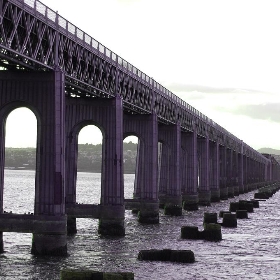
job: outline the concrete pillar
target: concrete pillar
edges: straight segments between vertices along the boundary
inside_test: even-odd
[[[161,168],[160,177],[159,194],[160,204],[168,205],[168,204],[176,206],[177,208],[182,206],[181,182],[180,177],[180,170],[181,148],[181,130],[179,123],[175,125],[169,125],[159,124],[159,141],[163,143],[162,147]]]
[[[101,179],[102,183],[101,190],[101,216],[99,220],[99,227],[98,232],[103,235],[125,235],[124,222],[124,200],[123,167],[123,112],[122,99],[118,96],[112,100],[111,112],[106,124],[106,133],[104,136],[103,144],[104,146],[103,151],[105,151],[102,156],[102,170]]]
[[[150,115],[124,115],[124,133],[125,137],[130,134],[137,135],[139,139],[138,146],[137,161],[134,190],[134,198],[139,199],[140,201],[140,206],[138,218],[139,222],[152,224],[159,223],[159,209],[158,186],[158,126],[157,117],[154,113]]]
[[[58,69],[53,72],[53,80],[50,84],[51,88],[48,95],[45,103],[42,101],[45,106],[43,110],[43,116],[41,121],[40,134],[40,146],[36,148],[40,150],[40,154],[39,175],[37,171],[38,182],[35,187],[35,215],[47,215],[48,219],[52,215],[61,217],[59,223],[66,223],[65,208],[65,191],[64,187],[65,175],[65,159],[64,155],[65,149],[65,130],[64,126],[65,120],[65,95],[64,74]],[[32,246],[32,253],[38,255],[67,255],[66,234],[66,226],[64,234],[51,235],[39,232],[33,233]],[[47,219],[45,223],[50,223]],[[59,222],[54,222],[54,225]]]
[[[242,149],[241,153],[238,154],[238,182],[239,190],[239,194],[243,194],[244,192],[244,174],[243,159],[244,159],[243,155],[243,151]]]
[[[265,181],[269,182],[270,180],[270,161],[267,161],[265,164]]]
[[[253,160],[250,158],[248,158],[247,161],[248,167],[247,165],[248,179],[248,190],[249,192],[252,191],[252,185],[254,181],[254,175]]]
[[[182,193],[183,205],[184,209],[189,211],[198,209],[198,201],[199,203],[198,194],[198,167],[197,144],[197,135],[195,130],[192,132],[182,132],[182,149],[186,152],[184,153],[185,159],[186,181],[182,182]]]
[[[80,130],[80,127],[76,127],[79,131],[72,131],[68,133],[66,132],[66,152],[65,156],[66,160],[65,170],[67,175],[65,179],[66,182],[65,185],[66,190],[65,195],[65,199],[66,207],[73,207],[76,203],[76,192],[77,172],[78,150],[78,134]],[[67,218],[67,234],[73,234],[77,233],[76,222],[76,218],[68,215]]]
[[[0,76],[0,86],[2,94],[0,100],[1,140],[4,140],[4,124],[9,112],[18,107],[25,106],[29,108],[35,113],[38,122],[37,143],[35,191],[35,205],[34,214],[43,226],[36,226],[36,231],[33,231],[32,248],[31,253],[38,255],[61,255],[65,256],[67,253],[66,230],[65,199],[64,180],[65,176],[64,171],[64,137],[65,133],[64,126],[65,114],[64,110],[65,104],[64,79],[64,75],[58,68],[51,72],[23,72],[1,71]],[[4,143],[0,145],[1,160],[3,164],[4,147]],[[1,190],[3,187],[3,171],[1,166],[1,176],[0,180]],[[46,228],[51,228],[51,233],[45,231]],[[3,205],[1,201],[1,213],[3,210]],[[3,200],[2,191],[0,199]]]
[[[263,162],[260,163],[261,177],[261,182],[265,182],[266,178],[265,180],[266,176],[266,164]]]
[[[227,168],[226,172],[228,193],[228,197],[234,197],[234,193],[233,176],[233,150],[231,149],[227,149],[227,164],[226,168]]]
[[[3,111],[3,114],[0,110],[1,115],[0,116],[0,214],[3,214],[3,200],[4,180],[4,176],[5,158],[5,125],[7,116],[7,112],[6,115]],[[4,251],[3,240],[3,234],[4,233],[0,232],[0,253],[3,253]],[[2,79],[1,75],[0,76]],[[0,82],[1,84],[1,79]]]
[[[67,97],[66,101],[66,119],[67,151],[71,151],[67,158],[67,175],[71,172],[77,173],[76,158],[78,133],[83,126],[90,124],[94,124],[99,126],[103,134],[103,149],[102,160],[101,183],[101,194],[99,224],[99,233],[103,235],[113,235],[122,236],[125,234],[124,221],[124,201],[123,168],[123,114],[122,99],[118,96],[111,99],[79,99]],[[67,181],[66,196],[67,206],[75,203],[76,183],[70,179]]]
[[[237,151],[233,151],[233,180],[234,192],[234,196],[238,196],[239,194],[239,182],[238,184],[239,178],[239,173],[238,175],[239,169],[238,165],[239,165],[238,159],[238,155]]]
[[[248,159],[246,155],[243,155],[243,161],[244,173],[243,171],[244,175],[244,193],[247,193],[248,191]]]
[[[187,151],[183,143],[185,139],[184,136],[185,133],[183,131],[181,134],[181,141],[182,139],[181,148],[180,171],[181,182],[182,196],[183,204],[184,202],[184,193],[187,187]]]
[[[219,183],[220,175],[220,169],[219,150],[219,143],[217,142],[210,142],[210,184],[211,196],[211,200],[212,202],[216,202],[220,201],[220,181]]]
[[[270,155],[269,169],[268,174],[269,172],[269,180],[272,181],[273,180],[272,175],[272,160]]]
[[[3,239],[3,234],[4,233],[0,232],[0,254],[4,252]]]
[[[225,146],[221,146],[219,147],[220,151],[220,196],[221,200],[225,200],[228,199],[228,189],[226,180],[227,178],[226,174],[227,166],[227,150]]]
[[[159,164],[159,187],[158,185],[159,192],[159,196],[160,208],[164,208],[166,202],[164,198],[167,197],[167,189],[169,188],[170,182],[169,170],[170,166],[170,156],[171,152],[169,146],[165,143],[160,142],[159,159],[160,157]]]
[[[199,178],[199,187],[198,191],[199,197],[199,204],[202,205],[210,205],[211,203],[211,194],[209,182],[209,155],[210,157],[209,148],[209,139],[208,137],[206,138],[199,138],[198,141],[198,148],[200,157]]]
[[[266,180],[266,163],[264,162],[262,162],[261,165],[262,178],[261,182],[265,182]]]
[[[262,183],[262,175],[261,162],[257,161],[256,162],[256,188],[261,181]]]
[[[276,173],[276,164],[273,158],[272,159],[272,181],[276,181],[277,178]]]
[[[135,178],[134,185],[133,198],[136,199],[140,199],[141,195],[141,186],[145,185],[143,181],[145,177],[144,175],[144,171],[143,162],[145,158],[145,149],[143,139],[142,141],[140,137],[138,140],[137,151],[136,165],[135,172]],[[125,129],[126,119],[124,115],[124,131]]]

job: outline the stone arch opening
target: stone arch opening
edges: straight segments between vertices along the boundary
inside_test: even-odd
[[[102,168],[103,140],[103,134],[101,129],[95,124],[90,123],[83,126],[78,133],[78,145],[77,168],[76,195],[76,202],[86,204],[99,204],[101,199],[101,172]]]
[[[4,126],[5,130],[4,140],[5,146],[5,160],[4,179],[3,202],[3,211],[10,213],[10,212],[19,214],[30,213],[34,213],[35,195],[35,186],[37,163],[36,150],[37,142],[37,120],[36,115],[32,109],[27,107],[16,106],[16,104],[7,109]]]
[[[137,172],[142,172],[138,169],[139,163],[139,151],[141,143],[141,141],[139,137],[135,135],[126,135],[123,141],[123,161],[124,183],[124,196],[126,199],[130,199],[134,197],[136,192],[137,184]]]

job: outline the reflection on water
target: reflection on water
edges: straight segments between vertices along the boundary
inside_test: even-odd
[[[184,215],[180,217],[169,217],[160,212],[160,225],[140,225],[130,211],[126,211],[125,221],[126,225],[126,236],[122,238],[103,238],[98,236],[97,229],[98,221],[91,219],[77,219],[78,234],[68,237],[68,250],[69,256],[64,258],[56,257],[35,257],[30,254],[32,234],[4,233],[4,241],[5,253],[0,255],[0,279],[59,279],[59,272],[61,268],[80,268],[113,271],[133,271],[136,279],[280,279],[280,244],[279,237],[280,207],[278,202],[280,198],[280,191],[268,200],[260,202],[260,208],[254,209],[254,213],[249,213],[249,220],[238,220],[238,228],[222,228],[223,240],[219,242],[208,242],[201,240],[196,241],[180,239],[180,228],[185,225],[197,225],[202,230],[203,212],[216,212],[229,209],[229,203],[236,200],[253,198],[253,193],[246,194],[220,203],[213,203],[211,207],[202,207],[197,211],[191,212],[183,211]],[[33,192],[34,184],[34,173],[30,171],[15,171],[7,170],[5,176],[5,192],[4,197],[10,204],[5,203],[5,208],[9,211],[17,212],[17,207],[23,212],[33,212],[33,200],[28,196],[29,191]],[[174,249],[189,249],[195,252],[196,262],[192,264],[187,264],[160,262],[143,262],[136,260],[139,250],[152,248],[159,249],[167,248]],[[77,199],[80,203],[88,203],[87,198],[94,203],[99,203],[100,191],[94,187],[100,185],[100,174],[86,173],[78,173],[80,182]],[[127,198],[132,196],[134,175],[127,175],[126,184]],[[12,199],[16,199],[15,208],[14,203]]]

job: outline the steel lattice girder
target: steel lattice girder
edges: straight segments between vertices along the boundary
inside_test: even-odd
[[[109,98],[118,95],[122,96],[125,109],[135,113],[156,113],[160,122],[171,124],[180,123],[183,130],[190,131],[196,130],[199,135],[231,148],[241,154],[243,142],[184,102],[147,76],[125,61],[112,53],[109,58],[106,53],[107,49],[99,43],[87,35],[38,1],[34,0],[30,3],[22,0],[0,0],[0,65],[10,69],[48,70],[58,66],[65,72],[66,80],[66,93],[71,96],[97,97]],[[247,145],[243,152],[258,160],[262,156]],[[98,49],[92,45],[98,45]],[[40,9],[46,12],[41,13]],[[91,45],[87,44],[91,40]]]

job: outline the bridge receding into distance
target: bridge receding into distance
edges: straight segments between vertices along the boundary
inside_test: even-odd
[[[125,209],[134,208],[138,209],[138,218],[140,223],[159,223],[159,210],[162,205],[180,213],[184,210],[190,211],[198,209],[198,205],[209,205],[213,202],[227,199],[280,180],[280,166],[271,155],[262,155],[209,118],[201,113],[144,73],[39,1],[35,0],[0,0],[0,86],[0,252],[4,252],[2,231],[33,232],[32,253],[40,255],[67,255],[67,233],[76,233],[76,218],[87,217],[99,219],[99,226],[98,230],[101,235],[125,235]],[[4,213],[3,208],[4,169],[5,163],[5,127],[7,117],[11,111],[20,107],[27,107],[36,115],[38,127],[37,136],[34,215]],[[78,135],[83,127],[92,123],[99,127],[103,136],[103,144],[100,204],[76,204],[76,195]],[[123,139],[132,135],[139,137],[133,199],[124,200],[123,157]]]

